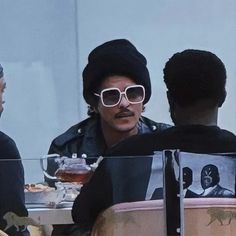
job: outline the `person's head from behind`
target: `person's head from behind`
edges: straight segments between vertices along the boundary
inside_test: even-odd
[[[142,113],[144,104],[147,103],[151,95],[151,85],[150,80],[146,59],[135,47],[135,46],[125,39],[119,39],[115,40],[109,41],[95,48],[89,55],[87,64],[83,72],[83,95],[85,100],[89,105],[95,115],[100,117],[102,127],[107,127],[118,132],[129,132],[136,129],[137,123]]]
[[[3,67],[1,65],[0,63],[0,118],[3,111],[4,107],[3,109],[3,105],[5,102],[3,99],[3,94],[5,90],[6,86],[6,83],[4,78]]]
[[[210,187],[213,187],[219,183],[220,179],[219,172],[217,166],[213,165],[214,164],[210,164],[203,167],[201,173],[201,183],[202,187],[204,190]]]
[[[169,101],[171,117],[175,125],[185,124],[193,119],[198,119],[205,116],[205,114],[207,118],[201,122],[204,123],[217,123],[217,112],[225,100],[226,94],[225,88],[226,80],[226,70],[222,61],[214,54],[208,51],[192,49],[187,49],[172,56],[166,64],[164,70],[164,81],[166,84],[168,101]]]

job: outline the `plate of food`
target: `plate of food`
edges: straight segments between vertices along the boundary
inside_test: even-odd
[[[53,206],[63,201],[63,200],[65,196],[65,190],[63,189],[56,189],[43,184],[25,184],[24,193],[25,191],[25,203],[28,204],[44,204],[49,206]]]

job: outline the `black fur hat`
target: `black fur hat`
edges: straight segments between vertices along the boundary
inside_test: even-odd
[[[146,59],[135,47],[132,43],[125,39],[117,39],[115,40],[109,41],[99,46],[92,50],[88,57],[88,63],[84,69],[83,74],[83,95],[85,100],[89,105],[94,106],[98,99],[94,96],[94,92],[98,92],[96,90],[100,85],[104,78],[111,75],[119,75],[126,76],[130,78],[135,82],[144,86],[146,96],[143,104],[147,103],[150,98],[151,94],[151,84],[150,79],[149,72],[147,68],[147,63]]]

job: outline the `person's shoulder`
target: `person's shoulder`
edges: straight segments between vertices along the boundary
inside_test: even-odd
[[[12,158],[19,158],[20,156],[20,155],[15,142],[11,137],[4,133],[0,131],[0,155],[1,157]]]
[[[236,136],[235,133],[234,133],[230,131],[225,129],[219,128],[219,133],[225,136],[226,137],[233,138],[231,139],[236,140]]]
[[[212,132],[212,137],[214,134],[215,139],[219,141],[219,143],[222,143],[222,145],[228,144],[226,146],[232,145],[235,146],[234,150],[236,150],[236,135],[232,132],[228,130],[224,129],[221,128],[217,126],[213,126],[209,132]]]
[[[182,125],[180,126],[173,126],[161,132],[160,133],[160,139],[168,139],[172,140],[184,138],[186,140],[195,140],[199,139],[203,142],[208,141],[212,141],[220,143],[226,143],[224,142],[234,143],[236,142],[236,138],[235,134],[227,130],[221,128],[217,126],[196,125]]]
[[[174,126],[161,132],[159,136],[159,147],[166,148],[177,148],[183,151],[195,152],[200,153],[221,153],[236,152],[236,136],[231,132],[227,130],[222,129],[217,126],[195,125],[183,125],[181,126]]]
[[[88,126],[92,123],[94,123],[94,119],[90,117],[72,126],[63,133],[56,137],[51,143],[57,146],[62,146],[66,143],[71,141],[71,140],[79,138],[84,136],[86,130]]]
[[[218,134],[219,138],[223,141],[221,142],[225,142],[229,144],[229,145],[232,144],[232,146],[235,146],[234,150],[236,151],[236,135],[232,132],[228,130],[223,129],[219,129],[219,133]]]
[[[114,146],[108,150],[107,155],[110,156],[128,156],[147,155],[152,155],[154,150],[153,149],[155,145],[155,141],[159,135],[159,132],[150,132],[152,133],[147,133],[135,135],[132,136],[127,138]]]
[[[161,135],[160,134],[160,133],[156,131],[151,133],[146,133],[134,135],[127,138],[121,142],[119,143],[122,144],[126,144],[128,146],[133,144],[136,145],[143,142],[145,139],[145,142],[148,142],[148,140],[151,140],[157,136]]]
[[[0,132],[0,140],[1,146],[4,145],[15,145],[15,143],[13,139],[9,136],[1,131]]]
[[[173,127],[169,124],[157,122],[151,119],[144,116],[142,116],[140,120],[142,120],[140,121],[149,127],[151,131],[153,131],[157,132],[162,131],[168,128]]]

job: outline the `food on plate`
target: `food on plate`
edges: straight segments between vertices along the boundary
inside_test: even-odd
[[[47,192],[54,191],[55,189],[55,188],[47,186],[48,185],[38,184],[25,184],[24,191],[27,192]]]
[[[54,206],[59,203],[64,199],[65,191],[64,189],[56,189],[43,184],[25,184],[25,203],[28,204],[45,204],[50,206]]]

